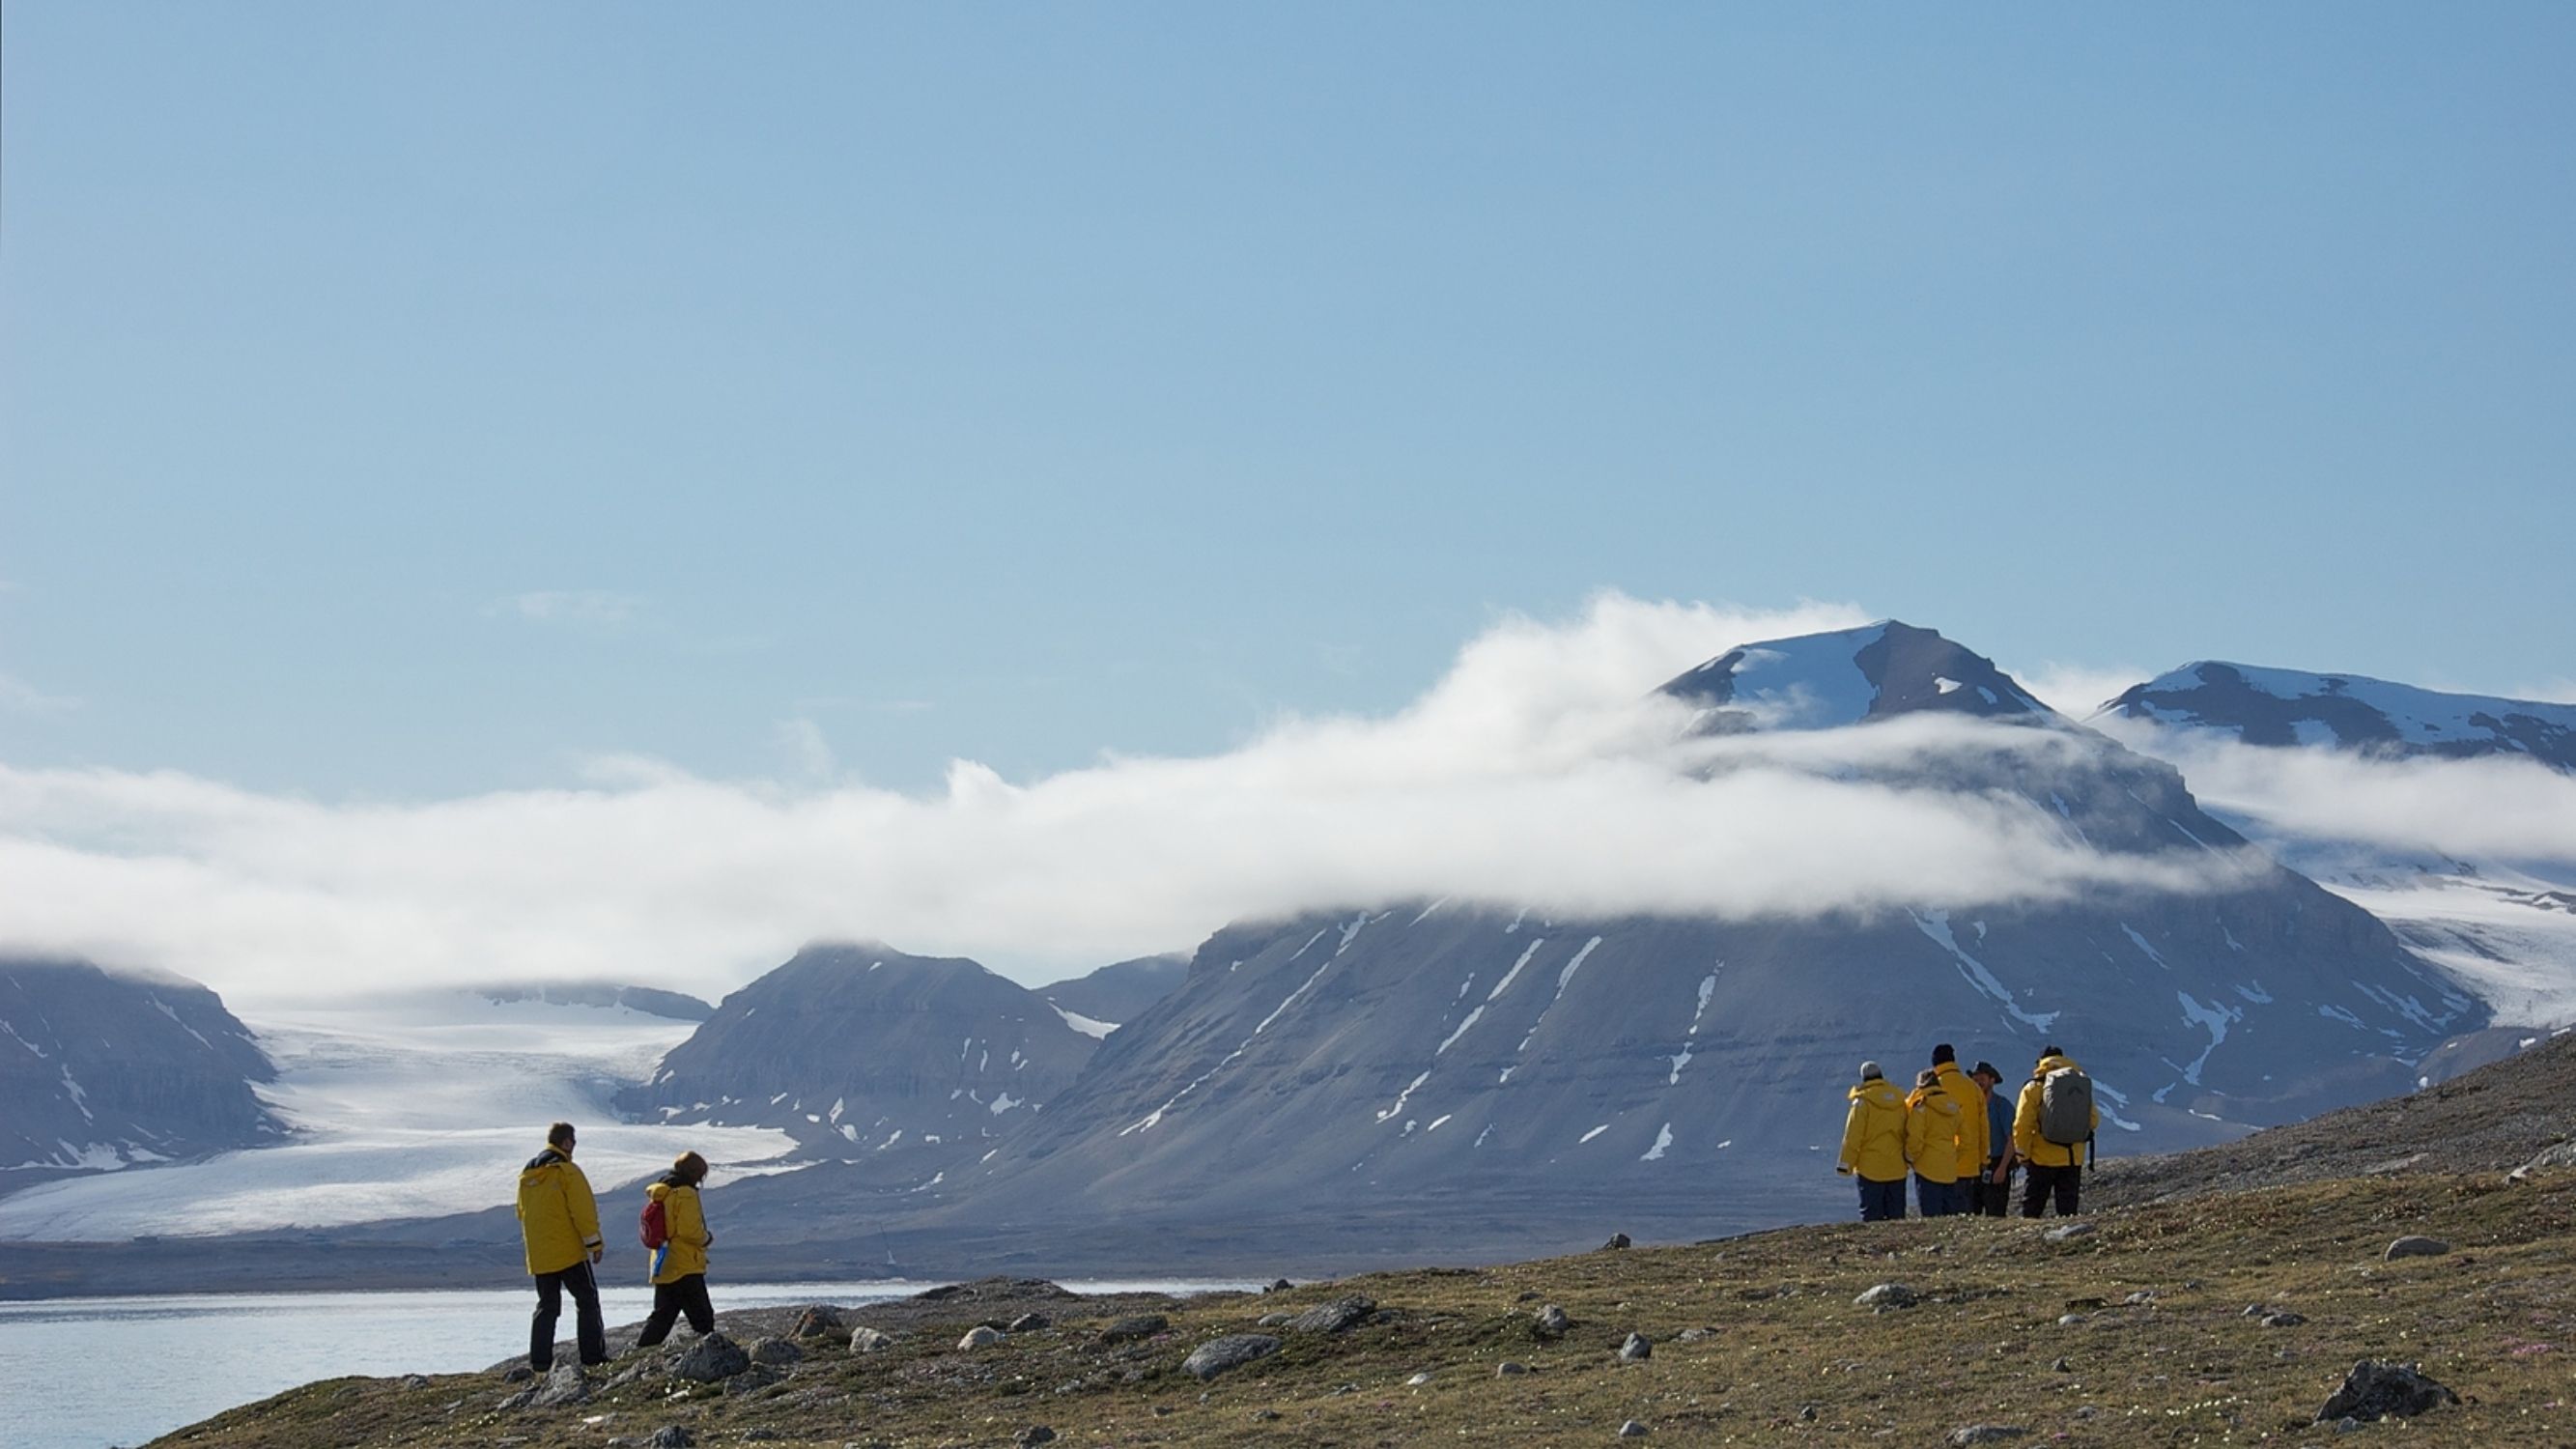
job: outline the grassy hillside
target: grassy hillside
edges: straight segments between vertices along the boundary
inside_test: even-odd
[[[2409,1176],[2288,1186],[2117,1210],[2093,1219],[2090,1234],[2052,1242],[2045,1224],[1981,1219],[1797,1228],[1693,1247],[1602,1252],[1479,1270],[1399,1273],[1156,1306],[1170,1327],[1147,1341],[1104,1346],[1099,1329],[1140,1302],[1036,1301],[1054,1325],[971,1351],[955,1344],[976,1321],[1025,1311],[1032,1299],[959,1297],[870,1308],[852,1316],[898,1333],[892,1349],[852,1355],[844,1335],[807,1341],[808,1356],[767,1385],[732,1392],[669,1380],[657,1355],[631,1355],[593,1380],[644,1365],[633,1381],[563,1410],[499,1409],[515,1388],[498,1371],[425,1380],[329,1380],[229,1413],[160,1442],[195,1445],[644,1444],[664,1426],[684,1426],[698,1444],[1006,1445],[1041,1424],[1065,1444],[1383,1445],[1436,1442],[1566,1444],[1608,1441],[1631,1418],[1669,1442],[1775,1444],[1793,1434],[1916,1446],[1980,1422],[2028,1429],[2030,1442],[2084,1445],[2323,1442],[2308,1421],[2357,1358],[2416,1359],[2464,1401],[2385,1432],[2422,1444],[2576,1444],[2576,1172],[2507,1183],[2498,1174]],[[1277,1329],[1284,1351],[1204,1384],[1180,1371],[1194,1345],[1350,1293],[1376,1299],[1374,1318],[1340,1335]],[[1917,1307],[1883,1312],[1854,1305],[1862,1291],[1892,1280],[1924,1294]],[[2384,1262],[2386,1244],[2406,1232],[2448,1239],[2448,1255]],[[1535,1335],[1532,1315],[1553,1302],[1573,1319],[1561,1339]],[[747,1343],[786,1314],[729,1317],[720,1327]],[[1652,1358],[1622,1365],[1615,1351],[1631,1331],[1653,1341]],[[2271,1327],[2244,1311],[2258,1303],[2305,1320]],[[1532,1372],[1498,1376],[1505,1359]]]

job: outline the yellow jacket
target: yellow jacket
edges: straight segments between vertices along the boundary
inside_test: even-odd
[[[662,1202],[668,1240],[664,1247],[653,1252],[650,1264],[650,1281],[656,1285],[674,1282],[686,1276],[707,1271],[707,1249],[713,1238],[706,1225],[698,1190],[667,1175],[646,1187],[647,1198]]]
[[[572,1267],[603,1246],[594,1195],[584,1173],[572,1161],[568,1151],[551,1145],[524,1166],[518,1181],[516,1208],[522,1230],[528,1270],[532,1276],[551,1274]]]
[[[1841,1168],[1874,1182],[1903,1181],[1908,1167],[1905,1153],[1908,1117],[1905,1099],[1895,1086],[1882,1078],[1872,1078],[1849,1089],[1850,1104],[1840,1159]]]
[[[1958,1101],[1938,1084],[1915,1089],[1907,1098],[1908,1113],[1906,1146],[1915,1173],[1924,1180],[1938,1185],[1954,1182],[1961,1176],[1958,1148],[1962,1112]]]
[[[2072,1059],[2052,1054],[2036,1063],[2031,1080],[2020,1090],[2013,1129],[2015,1153],[2036,1165],[2052,1167],[2081,1166],[2088,1160],[2085,1145],[2064,1146],[2047,1141],[2039,1132],[2043,1092],[2042,1079],[2058,1068],[2076,1066]],[[2097,1105],[2092,1114],[2091,1126],[2098,1128],[2101,1114]]]
[[[1959,1104],[1960,1114],[1956,1159],[1960,1176],[1975,1176],[1987,1159],[2001,1151],[1987,1144],[1988,1126],[1984,1093],[1975,1082],[1962,1073],[1954,1061],[1937,1066],[1939,1086]]]

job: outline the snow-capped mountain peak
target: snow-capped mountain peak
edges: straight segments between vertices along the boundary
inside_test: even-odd
[[[2253,745],[2345,748],[2373,754],[2467,756],[2522,754],[2562,770],[2576,771],[2576,706],[2441,692],[2355,675],[2313,673],[2200,660],[2128,689],[2098,713],[2226,734]]]
[[[2030,721],[2054,719],[2054,714],[1987,659],[1932,631],[1891,619],[1856,628],[1761,642],[1732,649],[1665,684],[1664,692],[1704,707],[1706,726],[1718,730],[1835,728],[1908,713],[1937,712]]]

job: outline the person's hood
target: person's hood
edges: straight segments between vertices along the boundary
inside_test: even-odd
[[[1933,1086],[1917,1088],[1907,1096],[1906,1101],[1911,1106],[1930,1104],[1933,1110],[1956,1115],[1960,1109],[1957,1099],[1936,1082]]]
[[[646,1195],[650,1200],[658,1202],[666,1200],[676,1187],[674,1183],[666,1178],[653,1181],[646,1189]]]
[[[523,1170],[529,1171],[569,1163],[571,1156],[570,1150],[550,1143],[540,1153],[528,1162]]]
[[[1894,1108],[1904,1106],[1904,1096],[1885,1078],[1874,1078],[1856,1085],[1849,1090],[1849,1098],[1856,1102],[1866,1100],[1883,1107]]]

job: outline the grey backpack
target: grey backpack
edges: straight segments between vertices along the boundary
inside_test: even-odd
[[[2055,1145],[2071,1147],[2087,1142],[2094,1130],[2094,1109],[2093,1086],[2088,1075],[2069,1065],[2048,1073],[2041,1081],[2041,1100],[2038,1126],[2041,1138]]]

